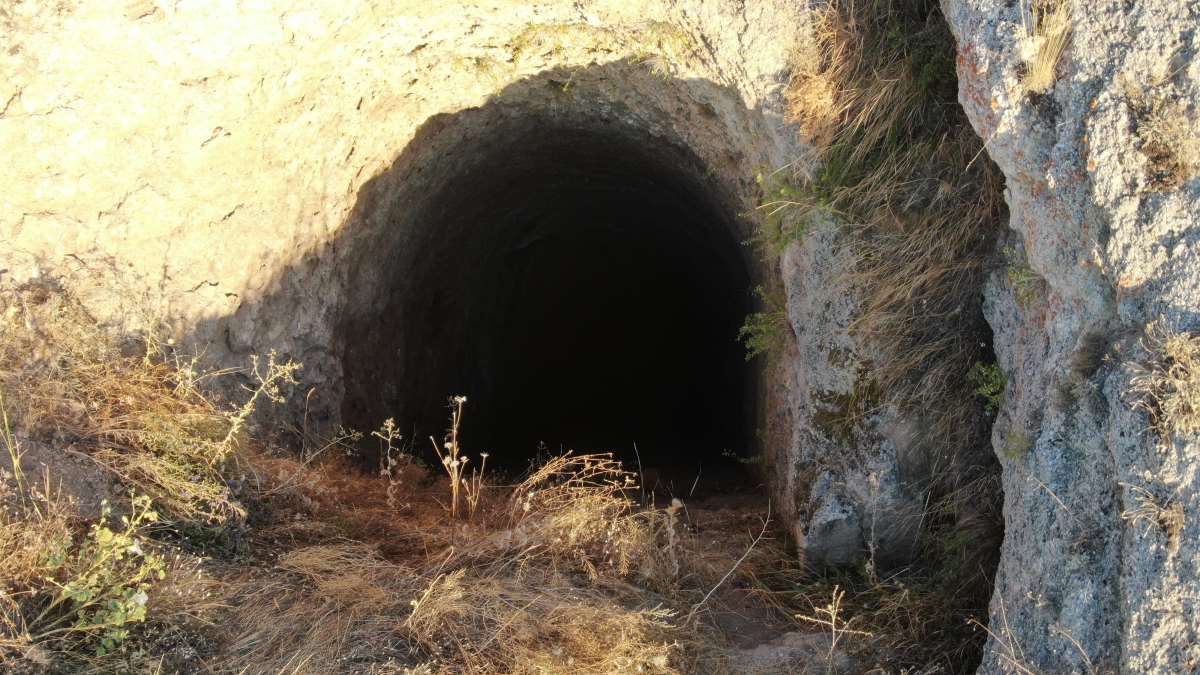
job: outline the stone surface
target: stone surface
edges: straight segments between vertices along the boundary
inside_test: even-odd
[[[113,271],[125,293],[145,293],[148,315],[166,322],[179,340],[202,346],[218,365],[243,365],[246,355],[272,349],[304,362],[306,384],[317,387],[312,410],[332,415],[342,398],[345,347],[337,329],[373,312],[396,290],[389,271],[409,264],[424,202],[473,158],[485,155],[509,134],[527,134],[554,124],[605,124],[651,151],[683,146],[745,213],[753,210],[757,189],[751,178],[759,168],[781,166],[796,154],[794,135],[782,121],[782,89],[800,10],[781,0],[734,3],[684,2],[367,2],[333,3],[136,2],[115,13],[108,2],[20,3],[0,14],[13,43],[0,57],[0,149],[17,160],[0,167],[0,236],[5,252],[0,267],[18,278],[45,269],[88,267]],[[97,287],[93,303],[99,310],[115,292]]]
[[[875,351],[849,331],[858,311],[856,289],[848,282],[844,271],[852,269],[854,252],[844,245],[836,222],[824,222],[810,227],[802,240],[789,245],[779,260],[792,350],[774,366],[782,386],[777,399],[768,403],[768,411],[777,418],[768,449],[773,453],[775,491],[808,563],[818,566],[858,564],[873,547],[880,564],[906,563],[916,543],[921,507],[920,492],[912,486],[924,478],[905,454],[905,435],[897,431],[912,421],[881,402],[872,387],[869,365]]]
[[[66,504],[74,516],[82,520],[94,520],[101,516],[104,501],[115,502],[121,491],[115,479],[101,468],[93,458],[86,454],[23,437],[16,437],[20,454],[20,464],[27,484],[42,492],[48,487],[51,494],[60,498],[59,503]],[[11,478],[13,472],[12,459],[6,449],[0,456],[0,478]],[[0,481],[5,486],[12,484],[7,481]]]
[[[303,362],[309,421],[335,423],[347,400],[396,400],[395,387],[415,373],[371,347],[370,320],[389,311],[395,325],[409,325],[390,301],[421,282],[413,276],[422,223],[443,217],[431,198],[483,157],[523,155],[512,143],[555,127],[603,127],[709,184],[733,213],[753,213],[761,197],[753,177],[805,156],[783,114],[783,91],[793,50],[806,44],[803,7],[783,0],[743,2],[456,2],[163,3],[144,0],[114,13],[108,3],[17,4],[0,14],[14,43],[0,58],[0,150],[21,160],[0,165],[0,240],[5,248],[0,268],[17,281],[45,272],[71,272],[95,312],[126,329],[164,324],[180,344],[203,349],[213,365],[243,366],[248,355],[274,350]],[[899,484],[895,446],[881,431],[883,419],[822,432],[813,417],[833,414],[858,383],[863,359],[845,333],[854,303],[838,280],[845,260],[829,257],[833,228],[779,263],[794,334],[787,339],[794,357],[763,377],[763,423],[780,513],[803,537],[817,562],[827,546],[848,547],[840,534],[831,543],[805,519],[827,507],[821,495],[842,494],[866,532],[887,532],[897,540],[876,548],[903,552],[911,543],[911,496]],[[815,470],[831,470],[838,489],[808,496]],[[406,339],[425,351],[437,336],[418,335]],[[742,219],[734,238],[748,238],[753,219]],[[777,271],[759,267],[753,275],[768,282]]]
[[[1004,404],[993,431],[993,443],[1003,464],[1006,532],[991,610],[992,637],[982,669],[986,672],[1011,672],[1017,663],[1041,672],[1196,672],[1200,664],[1200,439],[1195,434],[1159,440],[1149,428],[1145,412],[1134,408],[1129,392],[1131,379],[1148,356],[1138,345],[1148,324],[1160,319],[1174,331],[1200,330],[1200,182],[1193,171],[1181,171],[1167,188],[1154,173],[1144,134],[1146,101],[1159,99],[1174,108],[1180,147],[1196,141],[1200,94],[1200,8],[1195,3],[1160,0],[1132,3],[1101,1],[1075,6],[1072,35],[1052,89],[1043,97],[1029,97],[1020,86],[1022,22],[1018,5],[998,0],[951,0],[946,11],[959,43],[960,99],[989,152],[1006,175],[1012,234],[1007,244],[1008,267],[1027,265],[1041,280],[1016,289],[1005,269],[995,273],[985,296],[997,354],[1009,381]],[[1121,517],[1138,507],[1138,488],[1182,507],[1186,522],[1176,551],[1162,528]]]
[[[823,634],[788,632],[770,641],[751,648],[743,649],[730,655],[730,664],[736,672],[748,675],[815,675],[819,673],[832,673],[855,672],[856,666],[846,654],[830,645],[830,636]]]
[[[180,343],[203,348],[213,365],[243,365],[246,355],[274,350],[304,362],[312,415],[331,424],[366,377],[346,377],[357,327],[405,290],[418,242],[444,233],[423,231],[420,224],[456,205],[431,200],[468,168],[549,132],[600,128],[669,162],[735,212],[752,213],[762,197],[753,177],[805,155],[782,116],[789,58],[806,44],[803,4],[787,0],[491,1],[125,2],[8,3],[0,11],[6,46],[0,53],[0,169],[0,274],[20,281],[49,271],[86,280],[80,290],[104,320],[129,329],[164,323]],[[1145,110],[1165,100],[1195,139],[1200,75],[1195,2],[1101,0],[1078,10],[1057,83],[1045,96],[1030,97],[1020,88],[1021,4],[1002,0],[945,0],[947,14],[959,41],[960,100],[1007,179],[1011,222],[1002,257],[1037,274],[1033,298],[1002,268],[990,279],[985,304],[1009,387],[992,438],[1004,467],[1006,534],[984,670],[1191,672],[1200,667],[1200,438],[1157,439],[1126,393],[1144,354],[1137,338],[1160,317],[1174,330],[1200,330],[1200,183],[1192,172],[1164,176],[1162,152],[1146,142]],[[918,463],[910,461],[913,420],[871,405],[863,371],[874,355],[848,331],[857,310],[855,292],[841,280],[850,260],[829,223],[786,250],[776,269],[756,262],[755,277],[783,290],[788,322],[783,355],[765,370],[761,394],[764,449],[778,511],[813,564],[854,564],[870,549],[901,562],[912,547],[920,509]],[[1163,530],[1126,519],[1138,488],[1182,506],[1186,523],[1176,545]],[[745,217],[733,225],[742,240],[754,224]],[[406,373],[381,370],[396,387]]]

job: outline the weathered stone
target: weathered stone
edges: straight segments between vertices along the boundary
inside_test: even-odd
[[[945,5],[959,44],[960,99],[992,157],[1005,172],[1013,233],[1006,256],[1009,270],[1027,267],[1043,281],[1017,284],[1025,275],[997,270],[986,292],[986,309],[1000,363],[1009,378],[1004,404],[993,431],[993,443],[1003,464],[1006,530],[991,614],[992,636],[982,670],[1011,671],[1015,662],[1041,672],[1195,672],[1200,666],[1200,439],[1194,435],[1158,441],[1129,395],[1131,377],[1147,355],[1135,345],[1149,323],[1161,319],[1175,331],[1200,329],[1200,183],[1194,171],[1180,173],[1167,189],[1154,174],[1138,129],[1148,99],[1164,100],[1176,107],[1181,147],[1196,140],[1200,76],[1197,5],[1173,0],[1076,4],[1072,33],[1054,85],[1044,96],[1028,95],[1022,87],[1022,4],[988,0],[953,0]],[[1138,488],[1182,506],[1186,522],[1177,552],[1171,553],[1162,528],[1139,526],[1123,515],[1136,508]]]
[[[763,194],[752,178],[807,156],[785,119],[783,93],[792,51],[806,46],[804,4],[777,0],[727,1],[452,2],[164,3],[22,3],[0,10],[7,41],[0,60],[0,273],[18,281],[46,273],[71,275],[98,316],[129,328],[166,321],[180,343],[204,348],[213,365],[242,365],[246,355],[275,349],[303,362],[311,416],[332,424],[352,401],[402,401],[408,365],[379,355],[364,327],[418,282],[406,276],[433,263],[414,259],[420,242],[464,233],[421,228],[479,195],[468,192],[455,204],[433,198],[504,157],[546,151],[548,136],[600,130],[710,192],[724,210],[752,214]],[[1014,670],[1014,662],[1041,671],[1191,672],[1200,667],[1200,438],[1158,439],[1126,392],[1145,355],[1137,339],[1155,319],[1179,331],[1200,329],[1200,185],[1186,152],[1195,145],[1200,63],[1195,3],[1168,0],[1076,6],[1072,39],[1050,92],[1032,97],[1021,88],[1021,4],[1000,0],[946,0],[946,12],[959,41],[960,101],[1007,179],[1012,234],[999,244],[1009,267],[1028,268],[1040,281],[997,269],[986,291],[986,311],[1009,386],[992,437],[1004,467],[1006,537],[994,598],[986,671]],[[859,299],[842,274],[854,261],[828,222],[785,250],[777,269],[756,261],[753,275],[784,293],[788,325],[781,354],[762,377],[763,451],[776,505],[811,562],[855,565],[869,553],[902,562],[911,553],[921,510],[920,420],[890,408],[869,384],[874,348],[851,334]],[[1184,525],[1177,535],[1127,519],[1139,488],[1181,507]],[[1147,114],[1170,109],[1185,132],[1176,157],[1148,134]],[[400,348],[433,350],[411,316],[392,314]],[[736,239],[750,235],[754,218],[733,219]]]

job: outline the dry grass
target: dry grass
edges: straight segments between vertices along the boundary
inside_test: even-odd
[[[123,532],[117,548],[104,549],[65,503],[11,475],[2,482],[7,510],[0,514],[0,659],[4,664],[116,671],[166,670],[228,672],[616,673],[737,672],[731,636],[719,626],[735,614],[780,631],[807,627],[798,617],[822,585],[805,571],[786,568],[787,554],[769,538],[760,514],[742,507],[713,522],[675,500],[664,509],[639,506],[636,478],[609,455],[554,457],[514,486],[485,486],[482,479],[468,491],[488,489],[471,520],[450,518],[445,500],[450,476],[428,483],[386,427],[378,434],[389,461],[383,474],[366,475],[330,456],[324,462],[265,455],[240,431],[245,408],[225,410],[203,398],[191,378],[138,352],[126,357],[72,311],[67,299],[48,294],[35,306],[59,322],[37,321],[47,331],[38,343],[24,333],[23,313],[5,329],[48,356],[37,363],[22,362],[15,347],[5,352],[3,378],[21,396],[12,396],[16,433],[3,433],[5,449],[19,455],[19,437],[44,437],[100,459],[114,474],[150,492],[167,489],[161,474],[129,470],[149,458],[164,461],[193,457],[203,448],[238,460],[212,464],[217,505],[233,502],[222,472],[241,466],[256,473],[257,525],[246,528],[248,559],[199,560],[173,548],[179,534],[160,525]],[[136,615],[117,625],[101,614],[72,639],[46,634],[77,609],[46,576],[65,586],[103,550],[123,552],[95,596],[118,598]],[[891,580],[876,585],[895,609],[882,609],[854,590],[842,606],[872,628],[871,638],[844,631],[837,649],[861,652],[900,642],[894,635],[875,638],[882,616],[912,609],[897,599],[912,593],[911,587]],[[166,503],[176,523],[211,523],[239,517],[187,492]],[[108,653],[98,658],[94,636],[120,630]],[[260,379],[258,398],[274,394],[268,368]],[[907,627],[905,635],[931,636]]]
[[[245,422],[261,398],[278,398],[280,385],[291,381],[297,365],[275,362],[273,354],[261,366],[256,359],[250,372],[253,384],[247,403],[234,409],[222,409],[200,390],[204,377],[196,372],[195,363],[148,351],[158,342],[151,340],[130,343],[97,329],[97,322],[73,295],[48,278],[12,290],[0,326],[0,390],[6,392],[16,433],[88,454],[127,484],[150,496],[167,517],[206,526],[222,526],[242,519],[246,513],[224,480],[236,461]]]
[[[985,474],[962,486],[959,492],[931,503],[926,518],[930,523],[922,532],[920,557],[909,567],[881,572],[873,559],[861,569],[828,571],[818,575],[787,569],[766,576],[765,582],[805,624],[821,625],[840,649],[856,657],[865,670],[872,661],[884,672],[972,672],[978,664],[986,634],[972,626],[986,626],[995,551],[979,545],[994,536],[994,508],[988,496],[999,490],[998,477]]]
[[[1137,120],[1137,134],[1142,143],[1140,149],[1147,159],[1147,178],[1151,188],[1159,191],[1177,188],[1200,173],[1200,137],[1193,130],[1193,126],[1182,103],[1162,96],[1139,96],[1133,109]]]
[[[1029,94],[1044,94],[1052,87],[1057,78],[1057,67],[1070,39],[1072,27],[1072,0],[1022,0],[1022,11],[1024,35],[1020,44],[1021,56],[1026,69],[1022,84]]]
[[[936,2],[919,0],[870,0],[832,3],[814,16],[815,46],[795,68],[788,96],[791,115],[815,149],[818,169],[787,201],[793,217],[803,222],[833,216],[856,263],[845,274],[861,292],[860,314],[852,328],[881,357],[870,365],[878,405],[891,405],[922,420],[918,446],[924,450],[930,478],[920,554],[913,567],[885,582],[869,573],[835,580],[847,594],[839,609],[872,637],[857,641],[874,645],[908,667],[966,668],[978,655],[981,640],[965,626],[966,617],[985,617],[1001,531],[995,479],[996,465],[989,448],[984,401],[974,395],[970,375],[976,364],[990,362],[980,294],[1004,215],[1002,175],[989,160],[957,101],[954,43]],[[833,583],[807,585],[801,591],[813,607],[830,607]],[[767,242],[805,229],[794,224],[762,236]]]
[[[875,379],[891,401],[928,414],[930,439],[944,439],[944,448],[979,445],[978,412],[968,393],[967,375],[975,363],[986,359],[980,346],[984,328],[979,299],[985,268],[1003,212],[1001,176],[987,158],[956,100],[953,42],[935,2],[871,0],[858,3],[836,3],[815,15],[816,61],[802,63],[795,70],[789,96],[791,115],[815,146],[821,168],[793,202],[798,218],[809,219],[831,212],[842,221],[857,262],[847,275],[863,290],[862,311],[853,329],[878,345],[884,359],[872,365]]]
[[[1153,526],[1157,526],[1166,535],[1168,543],[1168,551],[1172,554],[1179,552],[1180,540],[1186,521],[1183,505],[1175,500],[1175,493],[1167,500],[1160,500],[1148,489],[1138,486],[1123,484],[1129,489],[1136,503],[1134,507],[1123,511],[1121,516],[1135,527],[1144,524],[1143,535]]]
[[[1150,325],[1142,346],[1148,355],[1147,362],[1133,379],[1131,389],[1137,405],[1150,415],[1152,425],[1167,443],[1174,437],[1200,433],[1200,335],[1170,330],[1162,322]]]
[[[280,556],[275,572],[233,582],[231,625],[238,631],[225,655],[211,663],[217,671],[232,671],[249,662],[266,671],[341,672],[374,668],[424,668],[428,672],[516,673],[692,672],[698,667],[720,670],[722,641],[701,612],[698,624],[682,620],[686,610],[699,604],[727,572],[738,584],[751,573],[736,566],[735,549],[712,550],[683,528],[678,504],[661,510],[638,509],[631,497],[637,488],[632,476],[608,455],[566,456],[552,459],[502,496],[488,501],[474,522],[454,521],[437,500],[441,485],[410,494],[406,518],[392,519],[387,530],[366,533],[372,540],[419,539],[422,545],[385,558],[374,546],[338,538],[299,547]],[[361,477],[355,493],[379,503],[385,483]]]

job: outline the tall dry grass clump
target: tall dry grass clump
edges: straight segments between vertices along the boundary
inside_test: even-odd
[[[833,215],[843,226],[857,262],[847,273],[863,293],[862,311],[853,329],[877,345],[881,358],[873,364],[873,376],[886,397],[908,408],[927,411],[933,424],[929,438],[944,438],[947,447],[964,445],[963,431],[978,436],[970,396],[963,396],[968,371],[984,356],[980,338],[985,329],[980,308],[982,280],[1003,210],[1001,175],[986,157],[958,102],[953,40],[935,2],[923,0],[871,0],[835,3],[814,15],[816,44],[812,58],[797,65],[789,91],[790,112],[815,147],[819,168],[793,202],[801,219]]]
[[[789,192],[790,227],[767,232],[763,238],[780,246],[802,236],[807,222],[829,218],[839,224],[842,242],[854,255],[854,265],[844,273],[860,294],[860,310],[852,329],[875,353],[869,370],[871,406],[892,406],[923,421],[917,444],[924,452],[929,478],[920,560],[894,584],[880,583],[873,570],[847,589],[846,612],[864,597],[895,612],[870,612],[876,642],[894,650],[904,642],[913,666],[941,660],[944,667],[964,667],[971,655],[948,656],[957,644],[979,645],[964,623],[967,616],[985,616],[1001,527],[995,496],[996,462],[988,447],[988,419],[969,379],[973,368],[992,359],[986,344],[990,335],[982,315],[982,288],[1004,213],[1002,176],[989,159],[957,100],[954,42],[936,0],[835,1],[813,14],[815,46],[797,64],[787,93],[791,115],[815,150],[817,170]],[[887,616],[905,617],[905,601],[925,619],[884,621]]]
[[[246,402],[234,408],[222,408],[200,389],[204,380],[223,375],[199,372],[195,361],[178,358],[167,341],[107,335],[77,298],[54,279],[44,277],[10,291],[0,326],[0,382],[15,431],[34,439],[69,448],[91,457],[122,480],[150,496],[165,517],[204,526],[222,526],[245,517],[245,512],[225,480],[245,436],[245,423],[264,399],[280,400],[280,386],[293,382],[298,364],[277,361],[273,353],[261,362],[254,357],[247,378],[251,384]],[[157,344],[168,349],[157,353]]]

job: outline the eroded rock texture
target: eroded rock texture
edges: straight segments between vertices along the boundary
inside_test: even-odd
[[[1072,35],[1053,86],[1044,96],[1029,96],[1022,86],[1022,19],[1016,3],[969,0],[948,3],[948,16],[959,41],[960,98],[989,152],[1006,174],[1012,235],[985,297],[997,353],[1008,378],[1007,395],[992,441],[1003,464],[1006,532],[991,613],[993,632],[983,670],[1006,671],[1018,660],[1045,672],[1192,672],[1200,667],[1200,438],[1194,433],[1155,434],[1130,393],[1133,377],[1154,357],[1140,343],[1150,323],[1158,321],[1174,332],[1200,329],[1200,184],[1193,165],[1200,84],[1197,4],[1170,0],[1134,3],[1098,2],[1075,6]],[[1184,514],[1182,530],[1159,518],[1135,519],[1143,490]],[[1177,130],[1171,157],[1151,139],[1156,116]]]
[[[756,171],[786,164],[796,156],[796,138],[782,120],[782,89],[800,10],[785,2],[402,3],[365,2],[129,3],[120,12],[106,2],[19,4],[2,14],[13,42],[2,58],[0,146],[12,158],[0,171],[5,190],[0,226],[9,278],[26,278],[39,268],[114,275],[129,293],[146,296],[145,319],[166,321],[177,338],[206,347],[210,359],[232,365],[271,348],[304,362],[306,383],[317,388],[309,415],[336,418],[348,387],[361,401],[398,386],[419,366],[396,357],[448,338],[440,353],[455,354],[453,321],[438,335],[420,332],[408,295],[431,295],[427,284],[437,277],[451,294],[479,248],[522,247],[521,241],[484,240],[465,228],[514,190],[536,195],[548,178],[607,181],[625,174],[646,183],[672,176],[665,195],[703,194],[733,243],[748,238],[757,197]],[[580,161],[555,173],[574,137]],[[112,306],[112,288],[94,289],[97,310]],[[381,336],[373,322],[386,314],[394,336]]]
[[[605,161],[563,167],[575,181],[613,186],[615,176],[633,176],[690,208],[700,201],[731,242],[748,238],[764,193],[753,176],[805,161],[802,142],[785,120],[783,95],[793,51],[806,48],[805,5],[788,1],[398,2],[103,2],[11,3],[0,11],[6,42],[0,65],[0,280],[13,284],[43,273],[69,274],[105,321],[134,328],[162,322],[179,341],[203,348],[212,364],[242,365],[246,355],[274,349],[303,362],[309,416],[332,424],[352,409],[362,420],[413,413],[403,390],[416,379],[433,391],[445,384],[423,371],[472,346],[462,325],[430,331],[429,283],[452,297],[461,284],[479,284],[467,254],[531,242],[478,235],[467,226],[513,190],[541,190],[569,138]],[[1195,431],[1157,436],[1127,391],[1151,356],[1139,341],[1154,320],[1176,331],[1200,330],[1200,187],[1194,165],[1199,72],[1196,4],[1174,0],[1092,2],[1078,9],[1057,82],[1045,95],[1031,96],[1022,87],[1021,4],[998,0],[946,0],[948,18],[958,38],[961,102],[1007,178],[1011,222],[985,300],[1008,390],[991,438],[1004,468],[1006,537],[992,608],[986,671],[1012,670],[1016,662],[1044,671],[1190,672],[1200,667],[1200,440]],[[788,328],[783,355],[761,374],[756,411],[777,510],[812,563],[858,564],[867,550],[901,561],[910,553],[922,504],[912,439],[921,420],[867,404],[871,350],[850,334],[857,301],[843,274],[854,263],[827,222],[771,263],[739,251],[749,281],[784,290]],[[1143,491],[1184,514],[1180,528],[1133,516]],[[1163,143],[1160,128],[1182,129],[1179,144]],[[465,317],[453,303],[435,311]]]

